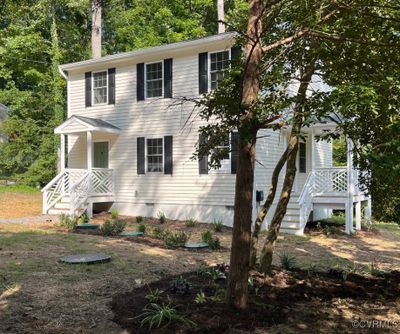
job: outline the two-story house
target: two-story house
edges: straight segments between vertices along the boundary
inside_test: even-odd
[[[188,118],[193,112],[193,105],[189,103],[180,105],[172,103],[173,99],[181,97],[195,98],[215,88],[223,70],[237,51],[233,49],[235,34],[224,33],[219,35],[127,52],[60,66],[60,72],[67,81],[68,93],[68,119],[54,130],[61,136],[61,172],[43,190],[43,212],[54,214],[87,210],[89,214],[108,205],[127,215],[156,216],[162,210],[171,219],[185,219],[192,217],[200,221],[222,220],[227,226],[232,225],[235,182],[235,175],[237,167],[237,142],[235,132],[226,143],[230,150],[218,170],[208,169],[206,157],[198,161],[191,159],[199,138],[198,129],[202,121],[196,117],[187,123]],[[330,142],[316,141],[315,137],[325,130],[334,128],[336,123],[329,121],[304,129],[305,141],[300,144],[296,182],[288,210],[282,225],[282,231],[301,235],[308,220],[325,217],[335,209],[347,209],[347,232],[353,230],[353,203],[356,209],[356,227],[360,228],[361,202],[369,199],[355,187],[357,182],[350,158],[347,168],[332,167],[332,146]],[[261,202],[260,191],[265,193],[268,189],[273,168],[285,148],[290,128],[278,131],[264,130],[257,144],[257,160],[255,177],[254,218]]]

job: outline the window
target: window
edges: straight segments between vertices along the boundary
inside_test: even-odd
[[[107,71],[103,71],[99,72],[94,72],[93,75],[93,104],[100,104],[107,103],[107,97],[108,93],[107,89],[108,85],[107,78]]]
[[[224,75],[224,70],[228,68],[229,66],[229,51],[221,51],[223,52],[210,53],[210,76],[211,90],[213,90],[217,88],[219,80],[223,79]]]
[[[162,172],[163,170],[163,139],[161,138],[156,138],[154,139],[150,138],[152,139],[147,139],[147,171],[150,172]]]
[[[220,151],[221,153],[220,159],[223,160],[230,159],[230,150],[229,133],[220,144],[221,145],[219,145],[215,147],[215,151]]]
[[[306,143],[302,142],[300,142],[299,147],[299,172],[302,173],[306,173]]]
[[[163,77],[162,73],[163,67],[162,62],[158,62],[156,63],[146,64],[146,97],[149,98],[154,97],[158,97],[162,96],[163,87]]]

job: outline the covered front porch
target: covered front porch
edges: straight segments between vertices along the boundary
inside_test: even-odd
[[[81,116],[72,116],[61,125],[55,129],[55,133],[60,135],[60,159],[59,174],[42,190],[43,196],[43,213],[67,213],[75,215],[86,211],[90,217],[93,212],[93,203],[114,202],[114,171],[109,168],[109,154],[111,144],[121,131],[120,129],[105,121]],[[72,139],[68,144],[68,156],[66,153],[66,144],[69,137]],[[74,151],[77,158],[71,159]],[[81,147],[75,147],[79,142]]]
[[[311,168],[307,175],[305,182],[299,197],[300,211],[300,219],[304,227],[309,219],[310,213],[320,209],[331,210],[344,210],[346,218],[345,228],[346,234],[351,234],[361,229],[362,211],[362,205],[364,205],[364,217],[367,221],[371,219],[371,199],[364,189],[360,186],[359,181],[360,173],[364,173],[353,166],[353,143],[350,138],[346,138],[347,154],[347,162],[346,166],[336,166],[326,167],[316,166],[317,156],[317,152],[316,148],[318,140],[328,132],[335,131],[337,127],[336,123],[329,122],[325,124],[321,123],[306,130],[310,139],[311,151]]]

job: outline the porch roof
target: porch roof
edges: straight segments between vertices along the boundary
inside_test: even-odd
[[[77,115],[73,115],[55,129],[54,132],[57,134],[65,134],[78,133],[90,131],[95,132],[104,132],[118,134],[121,132],[121,129],[103,120],[96,118],[91,118]]]

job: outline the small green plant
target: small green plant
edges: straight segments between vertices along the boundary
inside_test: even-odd
[[[213,296],[209,298],[211,300],[218,303],[224,302],[226,297],[226,290],[224,288],[218,287],[217,288]]]
[[[314,276],[317,272],[318,267],[317,266],[316,264],[312,263],[308,266],[307,271],[307,276],[310,277]]]
[[[139,224],[143,223],[144,221],[144,220],[143,216],[137,216],[136,218],[136,222]]]
[[[190,294],[191,289],[191,285],[186,279],[181,276],[175,279],[170,283],[170,287],[169,291],[174,294],[186,295]]]
[[[186,244],[186,243],[189,239],[189,235],[182,231],[178,231],[174,232],[170,232],[164,233],[164,235],[163,239],[165,242],[166,246],[175,248],[180,247]]]
[[[142,313],[139,317],[143,318],[141,321],[141,328],[147,325],[149,330],[153,328],[160,328],[162,324],[166,327],[173,323],[179,322],[189,326],[193,326],[196,324],[179,313],[171,304],[164,304],[160,305],[155,303],[150,303],[145,306]]]
[[[106,220],[103,224],[100,229],[101,233],[105,236],[110,236],[117,235],[121,233],[122,233],[125,228],[127,223],[125,221],[119,220]]]
[[[111,212],[111,218],[113,219],[117,219],[119,214],[117,210],[115,209],[113,209],[109,212]]]
[[[68,229],[75,229],[78,223],[78,217],[73,215],[63,214],[61,214],[60,217],[60,226],[64,227]]]
[[[156,228],[151,229],[150,234],[153,238],[161,240],[163,240],[165,236],[166,232],[163,228],[159,227],[154,227]]]
[[[280,256],[280,258],[281,266],[286,270],[291,270],[295,267],[296,263],[296,259],[295,257],[285,253]]]
[[[148,285],[149,293],[149,294],[145,296],[145,298],[148,302],[152,303],[156,303],[160,301],[161,297],[161,295],[163,292],[163,291],[158,289],[152,290]]]
[[[202,240],[203,242],[208,244],[209,248],[213,250],[216,250],[221,248],[220,241],[218,237],[213,237],[211,231],[208,230],[202,233]]]
[[[79,220],[79,224],[85,224],[89,223],[89,218],[87,214],[86,213],[85,211],[80,217]]]
[[[249,287],[254,288],[255,294],[257,296],[259,292],[259,288],[260,287],[256,286],[256,281],[255,281],[253,276],[250,275],[248,279],[248,285]]]
[[[223,226],[224,226],[222,221],[220,220],[214,220],[212,223],[213,227],[215,232],[222,232]]]
[[[145,233],[146,229],[146,225],[142,223],[138,225],[137,230],[139,232]]]
[[[158,219],[160,224],[164,224],[166,221],[166,217],[164,213],[165,212],[159,211],[158,214]]]
[[[371,262],[371,264],[369,266],[369,272],[372,276],[379,277],[384,276],[385,272],[380,269],[379,268],[376,264],[375,262]]]
[[[187,219],[185,223],[186,227],[193,227],[197,225],[197,220],[193,219],[195,218],[190,218],[188,219]]]
[[[338,230],[339,229],[335,226],[331,226],[327,225],[322,228],[322,233],[326,235],[327,236],[337,234]]]
[[[207,298],[203,291],[200,291],[200,292],[196,294],[196,296],[194,300],[196,304],[203,304],[207,302]]]

